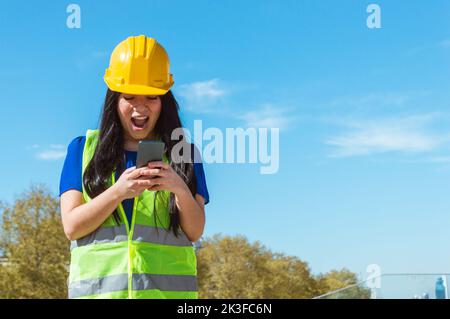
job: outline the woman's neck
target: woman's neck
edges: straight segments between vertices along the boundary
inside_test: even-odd
[[[126,140],[124,143],[124,150],[128,151],[132,151],[136,152],[138,149],[138,141],[132,140]]]
[[[130,137],[126,136],[125,137],[124,146],[124,150],[129,151],[137,152],[139,140],[136,140]],[[155,140],[156,138],[156,136],[152,133],[151,133],[143,140]]]

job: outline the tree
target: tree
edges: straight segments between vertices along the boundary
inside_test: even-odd
[[[0,213],[2,220],[0,227],[0,298],[67,298],[67,282],[70,253],[69,242],[65,236],[62,226],[58,200],[44,186],[33,186],[17,199],[12,206],[0,203]],[[250,243],[244,236],[223,236],[218,234],[197,244],[199,293],[199,298],[311,298],[356,283],[356,275],[345,269],[317,276],[312,275],[308,264],[296,257],[272,252],[259,242]],[[368,298],[368,290],[356,287],[330,297],[335,298]]]
[[[318,276],[317,280],[318,284],[318,288],[321,295],[338,290],[342,288],[349,287],[334,294],[327,296],[327,298],[338,299],[370,299],[370,290],[361,286],[362,285],[357,285],[358,281],[357,276],[352,272],[345,268],[339,271],[333,270],[328,273]]]
[[[1,202],[0,211],[2,215],[2,222],[0,232],[0,250],[7,261],[0,268],[0,298],[67,298],[67,283],[69,256],[70,252],[69,242],[65,236],[61,222],[58,200],[43,186],[32,186],[29,191],[24,192],[11,207]]]
[[[273,253],[258,242],[250,244],[244,236],[232,237],[228,236],[216,235],[205,240],[198,252],[199,298],[311,298],[317,294],[317,286],[306,263],[297,258],[278,253]]]

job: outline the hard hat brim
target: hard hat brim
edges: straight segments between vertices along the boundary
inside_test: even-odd
[[[149,87],[150,86],[123,84],[125,85],[118,85],[112,82],[105,79],[105,81],[108,87],[113,91],[114,91],[127,94],[136,95],[163,95],[167,93],[170,89],[171,88],[165,89],[161,88]]]

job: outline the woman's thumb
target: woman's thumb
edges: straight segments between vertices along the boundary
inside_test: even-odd
[[[133,166],[128,168],[123,172],[125,173],[129,173],[136,169],[136,166]]]

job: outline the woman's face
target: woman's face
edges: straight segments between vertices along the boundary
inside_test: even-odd
[[[127,140],[142,140],[150,137],[153,132],[161,111],[161,100],[159,96],[136,95],[126,94],[120,94],[118,102],[118,112]]]

